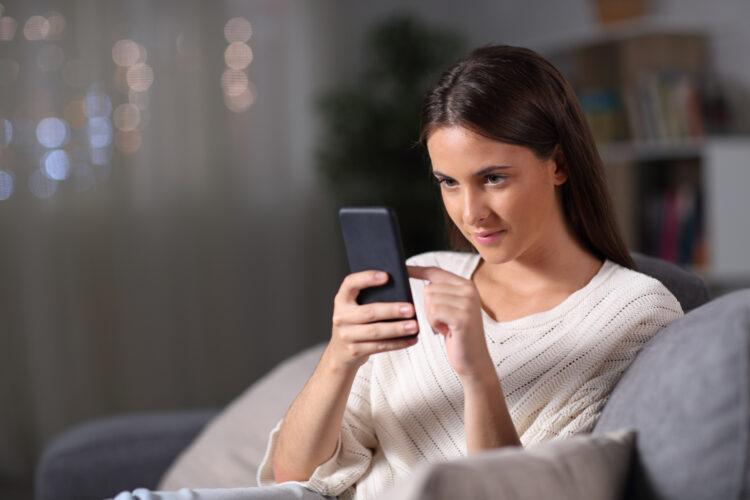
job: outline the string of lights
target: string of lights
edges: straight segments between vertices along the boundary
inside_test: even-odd
[[[15,109],[11,114],[0,109],[0,202],[11,198],[25,179],[31,193],[38,198],[51,198],[58,190],[60,183],[72,180],[77,191],[86,191],[109,178],[113,150],[125,160],[141,151],[149,121],[150,93],[156,81],[156,75],[146,46],[133,38],[120,38],[111,47],[111,79],[102,79],[93,62],[66,54],[63,42],[68,24],[63,14],[54,11],[30,16],[19,30],[21,22],[7,14],[0,3],[0,49],[28,43],[34,45],[23,56],[13,55],[13,51],[0,51],[0,90],[20,84],[20,79],[30,77],[38,82],[30,92],[33,105]],[[251,23],[245,17],[233,17],[226,22],[223,31],[227,44],[223,54],[225,65],[220,81],[224,104],[232,113],[246,112],[256,100],[257,91],[249,76],[249,67],[253,60],[253,51],[248,43],[253,33]],[[50,97],[37,89],[45,86],[64,86],[69,98],[62,100],[61,110],[55,110]],[[183,34],[176,39],[175,56],[178,61],[189,59],[192,48]],[[24,159],[30,159],[31,169],[20,168]]]

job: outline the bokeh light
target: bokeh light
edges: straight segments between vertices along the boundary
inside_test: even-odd
[[[12,59],[8,58],[0,58],[0,85],[6,86],[10,85],[15,82],[18,76],[20,69],[19,63]]]
[[[118,66],[127,67],[131,66],[137,63],[141,54],[140,53],[139,44],[131,39],[120,39],[114,45],[112,51],[112,57],[114,61]]]
[[[57,39],[61,38],[66,26],[66,21],[63,15],[58,12],[52,11],[47,13],[45,17],[46,17],[49,23],[49,31],[46,39]]]
[[[113,131],[110,120],[106,117],[99,117],[89,118],[86,131],[88,137],[89,145],[95,149],[104,148],[111,144]]]
[[[23,31],[25,38],[30,41],[37,41],[46,39],[50,32],[50,22],[43,16],[36,15],[30,17],[25,24]]]
[[[125,154],[134,154],[141,148],[142,139],[140,131],[136,129],[137,130],[123,131],[118,131],[115,136],[115,143],[118,150]]]
[[[66,152],[60,148],[46,153],[42,156],[42,172],[49,178],[58,181],[66,180],[70,171],[70,160]]]
[[[13,125],[9,120],[5,119],[0,119],[0,146],[5,147],[10,145],[13,140]]]
[[[153,83],[154,79],[153,69],[147,64],[141,62],[130,67],[127,72],[127,83],[132,90],[139,92],[143,92],[149,89]]]
[[[52,149],[62,146],[68,140],[68,128],[65,122],[56,117],[48,117],[41,120],[37,126],[36,131],[37,139],[42,146]]]
[[[137,106],[129,103],[125,103],[118,106],[115,110],[113,116],[113,121],[116,128],[122,131],[126,132],[134,130],[137,128],[140,122],[140,112]]]
[[[87,117],[91,118],[98,117],[106,117],[110,115],[112,111],[112,107],[111,100],[107,94],[97,89],[91,89],[86,95],[84,99],[84,111]]]
[[[48,177],[40,170],[35,170],[29,178],[29,188],[34,196],[44,199],[49,198],[55,194],[58,186],[58,182]]]
[[[227,96],[238,96],[247,90],[248,86],[248,78],[244,71],[232,69],[226,69],[222,75],[221,80],[222,89]]]
[[[17,23],[14,18],[5,16],[0,18],[0,41],[10,41],[14,39],[16,33],[17,27]]]
[[[235,17],[228,20],[224,28],[224,35],[228,43],[237,42],[247,42],[252,35],[252,27],[249,21],[243,17]]]
[[[224,102],[228,109],[236,113],[240,113],[245,111],[256,101],[256,92],[255,87],[251,81],[248,86],[241,94],[235,96],[229,95],[224,95]]]
[[[14,178],[12,174],[4,170],[0,170],[0,202],[8,199],[12,196],[14,189]]]
[[[64,52],[62,48],[54,44],[46,44],[41,47],[37,56],[37,66],[43,71],[57,71],[62,65],[64,61]]]
[[[244,69],[252,62],[253,56],[251,48],[245,42],[232,42],[226,49],[224,55],[226,65],[231,69],[240,70]]]

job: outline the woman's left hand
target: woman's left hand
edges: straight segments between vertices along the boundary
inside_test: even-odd
[[[449,363],[461,379],[478,379],[486,375],[489,370],[494,371],[485,340],[481,312],[481,300],[477,289],[473,282],[438,267],[407,266],[409,277],[428,281],[424,289],[424,308],[429,324],[435,332],[444,336]]]

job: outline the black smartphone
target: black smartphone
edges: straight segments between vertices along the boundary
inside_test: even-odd
[[[397,217],[394,211],[387,207],[344,207],[339,210],[339,219],[351,273],[367,270],[378,270],[386,272],[389,278],[385,285],[362,289],[357,298],[357,304],[364,304],[378,302],[413,302],[400,234]]]

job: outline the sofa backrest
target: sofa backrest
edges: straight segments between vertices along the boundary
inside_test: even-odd
[[[684,312],[687,312],[706,303],[709,299],[709,292],[705,284],[700,277],[695,274],[685,270],[674,264],[663,260],[638,253],[632,251],[631,255],[635,262],[637,271],[646,274],[659,280],[668,288],[681,304]]]
[[[625,499],[658,500],[750,499],[750,459],[748,452],[750,437],[750,290],[743,290],[720,297],[690,312],[661,331],[644,346],[612,392],[594,431],[598,433],[627,428],[636,430],[636,452]]]

